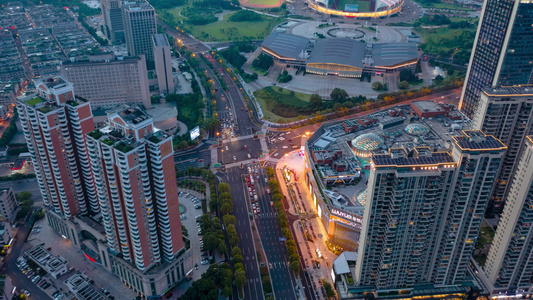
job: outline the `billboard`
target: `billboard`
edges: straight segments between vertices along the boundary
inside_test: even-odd
[[[356,4],[345,4],[345,6],[344,11],[349,12],[358,12],[358,5]]]
[[[193,140],[199,137],[200,135],[200,130],[199,126],[197,126],[190,131],[190,136],[191,140]]]

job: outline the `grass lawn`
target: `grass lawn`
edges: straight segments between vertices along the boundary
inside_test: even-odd
[[[180,22],[184,20],[185,18],[185,17],[180,15],[180,13],[184,8],[185,10],[185,6],[181,6],[183,7],[178,7],[171,9],[165,10],[169,13],[173,15],[176,20],[176,21]]]
[[[260,68],[255,68],[254,66],[250,65],[250,70],[259,74],[265,76],[268,74],[268,70],[258,69]]]
[[[222,21],[217,22],[201,26],[187,26],[187,28],[193,36],[203,41],[218,41],[239,40],[247,37],[253,39],[262,39],[268,35],[274,26],[285,21],[285,18],[275,18],[264,16],[262,21],[252,22],[233,22],[229,21],[229,17],[235,13],[225,14]]]
[[[438,54],[451,53],[456,49],[471,50],[465,48],[465,40],[459,37],[468,33],[475,37],[477,26],[473,25],[468,29],[454,29],[444,28],[424,29],[422,28],[414,30],[423,38],[423,44],[425,44],[420,46],[425,52]]]
[[[463,10],[467,11],[471,11],[474,10],[466,7],[463,7],[459,5],[451,3],[442,2],[434,3],[426,3],[422,1],[414,1],[418,3],[423,7],[426,8],[431,8],[448,9]]]
[[[246,4],[251,4],[268,5],[274,5],[278,3],[280,1],[278,0],[248,0],[247,2],[246,0]],[[240,2],[242,2],[241,0]]]
[[[485,226],[481,228],[480,233],[478,240],[478,242],[483,243],[481,244],[487,245],[491,244],[495,234],[494,230],[489,226]]]
[[[280,92],[278,87],[267,87],[265,88],[254,92],[254,95],[261,106],[263,112],[267,120],[276,121],[280,119],[287,121],[294,121],[298,119],[297,117],[289,118],[280,116],[272,112],[277,103],[283,104],[287,104],[298,107],[305,107],[308,105],[311,94],[298,93],[297,91],[293,97],[290,93],[292,91],[282,88]],[[278,101],[272,101],[273,98]]]

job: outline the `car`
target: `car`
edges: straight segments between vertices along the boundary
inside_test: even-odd
[[[255,208],[253,211],[254,214],[257,214],[257,210]]]
[[[202,266],[203,265],[205,265],[209,264],[209,261],[208,260],[205,260],[201,261]]]
[[[194,205],[195,209],[201,209],[201,205],[195,205],[195,207]]]
[[[274,204],[272,200],[270,203],[273,208]]]
[[[270,193],[270,189],[268,187],[266,190],[269,195]]]
[[[183,192],[179,192],[178,195],[180,198],[183,194]]]
[[[260,213],[260,209],[261,208],[257,207],[257,213]]]
[[[253,192],[249,192],[250,197],[253,197]]]
[[[247,149],[247,145],[244,145],[244,149]]]
[[[204,257],[206,257],[208,254],[206,252],[202,252],[201,256]]]
[[[280,154],[276,153],[275,152],[274,157],[276,157]]]
[[[233,160],[236,161],[236,157],[234,156],[233,155]]]
[[[288,148],[288,146],[284,146],[281,148],[286,149]]]
[[[255,209],[256,207],[256,206],[253,202],[252,204],[252,209]]]
[[[265,183],[268,183],[268,178],[265,177]]]

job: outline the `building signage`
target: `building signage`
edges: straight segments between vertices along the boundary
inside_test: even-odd
[[[332,214],[339,217],[355,222],[359,224],[362,224],[362,220],[361,217],[354,215],[350,214],[346,212],[335,209],[331,209],[331,214]]]

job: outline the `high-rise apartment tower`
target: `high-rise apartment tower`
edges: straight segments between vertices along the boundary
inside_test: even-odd
[[[72,217],[79,214],[95,213],[99,211],[85,140],[85,134],[91,132],[94,128],[93,118],[90,103],[75,96],[72,83],[66,81],[62,76],[34,80],[37,94],[17,98],[17,109],[28,148],[30,152],[38,183],[45,205],[57,213],[61,213],[66,217]]]
[[[533,0],[488,0],[484,3],[472,52],[459,107],[462,112],[471,119],[479,101],[482,88],[487,87],[504,86],[533,83],[533,49],[532,45],[533,41]]]
[[[122,253],[122,258],[133,263],[140,270],[145,270],[164,261],[170,263],[184,246],[182,236],[172,142],[172,137],[154,127],[152,118],[139,107],[119,108],[108,114],[108,126],[95,130],[87,135],[87,143],[96,186],[97,197],[100,204],[108,246],[113,253]]]
[[[464,280],[471,255],[474,248],[490,193],[504,154],[506,147],[502,142],[477,130],[464,130],[461,135],[452,137],[450,152],[432,152],[428,147],[419,147],[409,153],[402,148],[391,149],[388,154],[377,154],[372,156],[365,209],[359,242],[358,257],[354,272],[356,284],[379,290],[395,288],[412,287],[417,283],[430,283],[441,286],[460,284]]]
[[[505,196],[509,190],[512,177],[515,172],[523,147],[527,135],[533,135],[533,86],[512,86],[508,87],[483,88],[480,96],[480,100],[478,104],[472,120],[472,129],[482,130],[486,135],[492,135],[509,147],[505,154],[490,200],[489,206],[487,211],[489,215],[502,213]]]
[[[489,282],[487,287],[492,294],[513,295],[531,293],[531,280],[533,272],[533,158],[533,136],[527,136],[520,159],[513,177],[502,214],[484,268]]]

